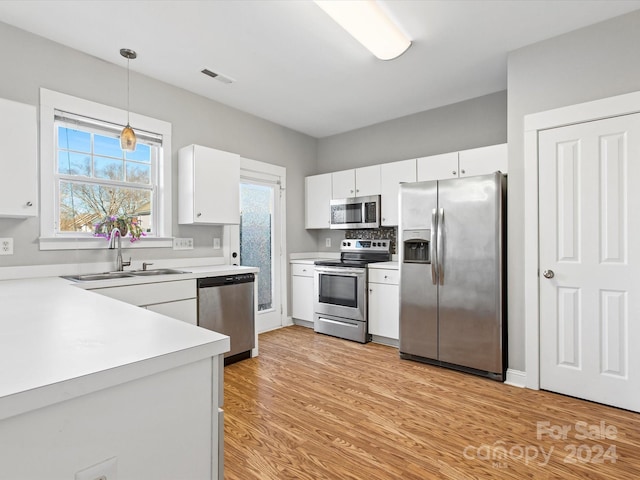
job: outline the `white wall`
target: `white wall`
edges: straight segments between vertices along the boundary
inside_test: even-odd
[[[509,246],[509,367],[518,370],[525,370],[524,347],[524,296],[523,287],[524,253],[523,220],[525,214],[523,192],[524,147],[523,124],[524,115],[588,101],[640,90],[640,65],[638,53],[640,42],[640,10],[511,52],[508,61],[508,131],[509,153],[509,194],[508,198]]]
[[[138,249],[130,251],[135,260],[158,258],[201,257],[220,256],[222,251],[213,249],[213,236],[222,237],[222,227],[202,226],[178,226],[177,221],[177,150],[184,145],[195,143],[237,153],[245,157],[287,167],[287,212],[289,224],[287,231],[287,245],[291,252],[315,250],[315,236],[304,229],[303,177],[316,171],[316,139],[153,79],[131,72],[131,111],[172,122],[173,194],[173,235],[179,237],[193,237],[196,249],[189,251],[173,251],[169,249]],[[0,58],[2,62],[2,74],[0,78],[0,97],[38,106],[40,86],[46,88],[112,106],[126,109],[126,69],[7,25],[0,22]],[[14,255],[0,257],[0,266],[104,262],[113,260],[113,252],[108,250],[72,251],[40,251],[38,247],[39,217],[25,220],[0,219],[0,237],[14,237]]]

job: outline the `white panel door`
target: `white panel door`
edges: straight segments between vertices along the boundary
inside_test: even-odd
[[[540,231],[540,386],[544,389],[640,412],[640,256],[640,216],[637,211],[640,197],[640,113],[543,131],[539,134]]]

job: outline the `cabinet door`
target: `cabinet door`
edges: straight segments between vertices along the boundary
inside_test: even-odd
[[[332,175],[329,173],[325,174],[312,176],[305,178],[305,228],[310,229],[317,228],[322,228],[326,229],[330,228],[330,206],[332,182]]]
[[[197,145],[192,145],[179,150],[179,224],[239,224],[239,207],[240,157],[236,154]]]
[[[361,196],[380,195],[381,191],[381,174],[380,165],[372,165],[374,166],[363,167],[355,169],[355,183],[356,191],[355,196]]]
[[[356,196],[355,189],[355,169],[335,172],[331,173],[332,191],[332,199],[338,199],[354,197]]]
[[[294,275],[292,278],[292,317],[296,319],[304,320],[309,322],[313,322],[314,306],[314,281],[313,277],[305,276],[298,276]]]
[[[38,183],[37,168],[37,119],[35,106],[20,103],[0,98],[0,165],[2,169],[0,176],[0,217],[11,217],[16,218],[36,216],[38,212],[37,201],[37,187]]]
[[[194,298],[184,300],[155,304],[146,306],[147,309],[194,325],[197,325],[197,300]]]
[[[394,285],[373,283],[369,283],[369,297],[368,301],[369,313],[369,332],[370,334],[396,340],[399,340],[399,285]]]
[[[381,165],[380,175],[381,177],[381,214],[382,214],[381,223],[384,226],[394,226],[398,225],[398,203],[399,187],[400,183],[412,182],[416,182],[416,159],[402,161],[389,163]]]
[[[459,159],[460,177],[488,174],[498,171],[503,173],[507,173],[508,159],[507,144],[502,144],[467,150],[459,152]]]
[[[458,178],[458,152],[449,153],[419,158],[417,160],[417,181],[439,180],[453,178]]]

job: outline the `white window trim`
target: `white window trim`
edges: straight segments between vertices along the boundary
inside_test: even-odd
[[[107,243],[103,238],[71,235],[55,235],[55,188],[54,184],[55,156],[54,126],[55,110],[61,110],[114,123],[124,123],[127,117],[127,111],[50,90],[41,87],[40,92],[40,219],[40,250],[93,249],[107,248]],[[171,123],[130,112],[130,123],[142,130],[161,134],[163,138],[158,168],[158,223],[155,237],[146,237],[136,243],[123,242],[123,248],[139,248],[172,247],[171,164]]]

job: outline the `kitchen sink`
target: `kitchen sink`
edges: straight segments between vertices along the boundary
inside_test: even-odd
[[[61,277],[63,278],[77,282],[97,281],[124,278],[129,278],[139,276],[151,276],[188,273],[184,271],[166,268],[161,269],[147,270],[107,272],[91,274],[71,275]]]
[[[137,276],[149,276],[160,275],[175,274],[188,273],[184,271],[167,268],[162,268],[164,269],[141,270],[126,272],[132,275]]]
[[[103,272],[105,273],[87,274],[75,275],[63,276],[62,278],[78,282],[93,281],[107,280],[111,279],[126,278],[134,276],[128,272]]]

